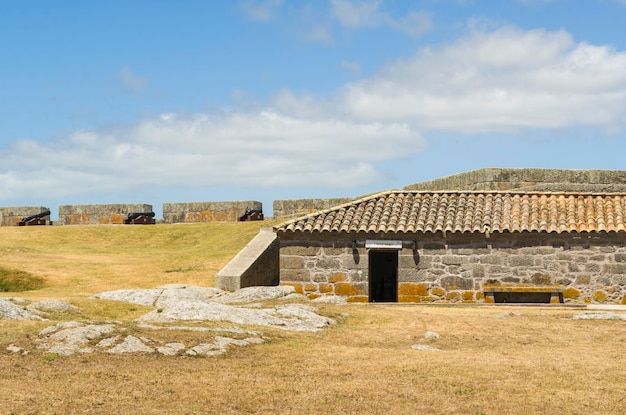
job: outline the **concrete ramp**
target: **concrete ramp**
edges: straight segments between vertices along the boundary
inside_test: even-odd
[[[257,236],[232,259],[217,275],[215,279],[215,287],[225,290],[231,291],[250,286],[273,286],[279,284],[279,247],[277,237],[272,228],[262,228]]]

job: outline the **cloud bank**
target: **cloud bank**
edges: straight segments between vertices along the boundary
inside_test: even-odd
[[[525,31],[511,26],[490,32],[476,31],[454,43],[435,48],[423,48],[410,59],[398,61],[383,68],[373,77],[345,86],[339,105],[354,119],[408,122],[422,129],[468,132],[514,131],[523,128],[562,128],[576,126],[587,126],[609,131],[623,128],[626,111],[626,53],[607,47],[574,42],[570,34],[564,31],[550,32],[543,30]]]
[[[466,36],[448,44],[418,50],[413,57],[388,64],[371,77],[347,84],[330,96],[300,95],[287,90],[278,92],[274,100],[262,109],[225,111],[190,115],[166,114],[123,127],[75,132],[60,140],[45,143],[23,140],[1,150],[0,199],[14,199],[22,196],[61,197],[78,193],[127,191],[151,185],[206,187],[212,185],[270,187],[306,186],[333,189],[371,184],[382,177],[378,164],[408,158],[426,146],[422,135],[432,131],[457,132],[512,132],[530,128],[555,129],[583,126],[604,131],[622,131],[626,115],[626,53],[607,46],[575,42],[566,31],[525,30],[506,26],[494,31],[472,31]],[[138,83],[135,74],[127,73],[131,84]],[[353,24],[370,19],[367,14]]]

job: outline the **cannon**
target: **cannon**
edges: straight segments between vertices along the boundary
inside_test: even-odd
[[[153,212],[135,212],[133,213],[129,213],[127,219],[125,219],[124,224],[156,224],[154,219],[155,213]]]
[[[261,210],[246,209],[245,213],[240,218],[239,216],[239,221],[252,221],[263,220],[264,216]]]
[[[48,209],[47,211],[41,212],[21,219],[17,226],[27,226],[46,225],[47,221],[46,219],[51,213]]]

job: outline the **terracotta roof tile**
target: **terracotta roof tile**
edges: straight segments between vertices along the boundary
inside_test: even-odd
[[[425,232],[479,233],[510,232],[539,232],[552,233],[575,232],[625,232],[626,194],[614,193],[587,194],[548,192],[499,192],[495,191],[477,192],[446,191],[436,192],[411,191],[388,191],[286,222],[276,227],[276,232],[402,232],[406,233]]]

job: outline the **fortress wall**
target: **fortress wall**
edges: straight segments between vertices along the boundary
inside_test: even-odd
[[[41,206],[24,206],[20,207],[0,207],[0,226],[17,226],[22,219],[30,216],[45,212],[50,210],[49,208]],[[49,222],[49,215],[47,219]]]
[[[64,205],[59,207],[59,223],[65,225],[85,225],[108,224],[123,224],[129,213],[144,212],[152,212],[152,205],[148,204],[102,204],[100,205]]]
[[[163,219],[165,223],[187,223],[210,222],[236,222],[248,209],[255,210],[262,210],[262,203],[257,201],[226,201],[222,202],[195,202],[163,203]]]

